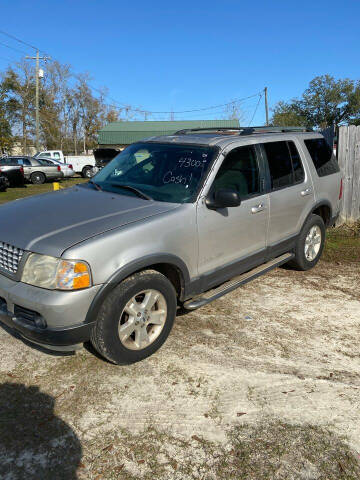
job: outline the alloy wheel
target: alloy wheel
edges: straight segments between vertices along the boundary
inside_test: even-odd
[[[119,322],[118,333],[121,343],[127,348],[131,350],[141,350],[152,344],[159,336],[165,324],[167,316],[167,305],[164,297],[158,290],[149,289],[138,293],[129,300],[122,311]]]
[[[319,253],[321,245],[322,239],[322,235],[320,227],[317,224],[311,227],[305,240],[305,244],[304,251],[306,260],[310,262],[314,261]]]

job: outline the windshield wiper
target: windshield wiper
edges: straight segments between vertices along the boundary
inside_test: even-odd
[[[87,183],[93,184],[96,189],[96,190],[101,191],[103,191],[102,187],[98,184],[95,182],[91,180]]]
[[[138,196],[141,198],[148,200],[152,200],[154,199],[140,190],[132,186],[128,185],[119,184],[115,183],[112,183],[111,186],[113,187],[126,189],[133,192]]]

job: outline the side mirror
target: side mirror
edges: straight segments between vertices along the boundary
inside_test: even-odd
[[[241,204],[241,200],[239,194],[235,190],[231,189],[220,189],[209,195],[206,200],[206,206],[210,209],[217,209],[231,207],[236,207]]]

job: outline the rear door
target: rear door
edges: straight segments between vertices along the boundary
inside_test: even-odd
[[[199,262],[198,267],[199,275],[204,278],[203,288],[210,287],[263,262],[265,258],[266,238],[268,224],[269,208],[268,194],[264,192],[264,179],[265,173],[258,152],[258,148],[253,145],[247,145],[234,148],[226,155],[219,168],[214,179],[198,203],[197,215],[199,246]],[[212,195],[216,190],[225,188],[235,189],[241,197],[241,206],[212,210],[206,206],[206,195]]]
[[[295,236],[298,234],[305,219],[314,202],[314,190],[310,173],[306,164],[302,159],[297,144],[292,140],[268,142],[262,144],[263,152],[268,170],[268,185],[270,200],[270,215],[268,241],[268,245],[272,256],[282,253],[293,241]]]
[[[52,179],[60,177],[62,174],[60,170],[59,172],[58,166],[53,163],[52,161],[45,159],[38,159],[38,161],[41,165],[40,171],[41,171],[45,174],[48,179]]]

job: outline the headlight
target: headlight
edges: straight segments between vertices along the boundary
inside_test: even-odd
[[[86,262],[65,260],[49,256],[36,254],[30,254],[26,262],[22,275],[21,282],[48,289],[71,290],[86,288],[91,286],[91,274],[89,265]]]

